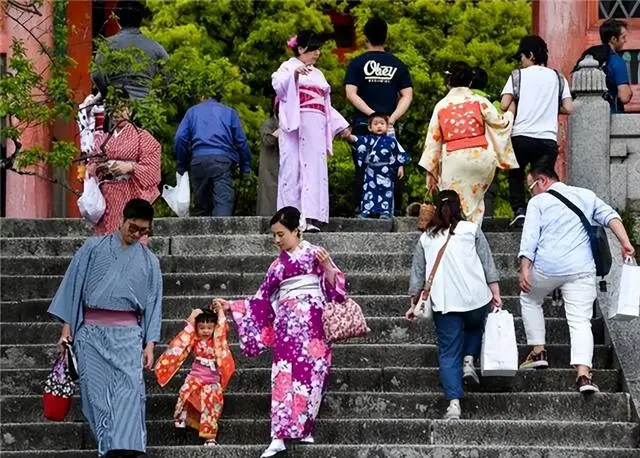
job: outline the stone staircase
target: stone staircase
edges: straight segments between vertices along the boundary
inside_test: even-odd
[[[603,392],[586,398],[573,391],[574,373],[569,366],[569,335],[563,308],[545,304],[550,370],[522,372],[513,378],[485,378],[479,388],[471,390],[462,402],[464,420],[447,422],[440,420],[447,405],[438,386],[437,351],[432,325],[404,320],[411,252],[418,237],[413,220],[365,221],[334,218],[327,232],[305,236],[309,241],[325,246],[347,275],[349,291],[367,313],[372,332],[368,337],[335,346],[331,382],[319,418],[315,445],[291,446],[288,456],[315,458],[422,457],[638,457],[639,425],[633,421],[629,395],[622,390],[622,376],[614,367],[614,353],[606,344],[602,318],[592,320],[596,341],[594,376]],[[0,314],[1,399],[0,405],[2,457],[95,457],[93,440],[76,401],[65,423],[47,422],[42,416],[41,385],[52,364],[59,327],[45,312],[70,259],[91,230],[80,220],[0,220],[1,273]],[[183,326],[183,320],[193,307],[206,305],[212,296],[233,297],[254,294],[276,250],[267,234],[266,218],[202,219],[158,219],[151,246],[161,259],[164,278],[163,344]],[[269,440],[269,354],[253,360],[241,357],[234,334],[232,347],[239,367],[228,389],[216,449],[204,449],[195,431],[174,430],[171,416],[184,371],[163,390],[147,372],[149,458],[258,457]],[[506,231],[504,221],[486,220],[485,228],[503,279],[501,283],[506,308],[516,315],[516,327],[521,357],[527,350],[519,310],[515,258],[520,234]]]

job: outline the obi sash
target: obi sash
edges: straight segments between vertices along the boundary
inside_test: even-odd
[[[193,362],[191,368],[190,375],[200,379],[205,383],[210,384],[220,383],[220,375],[216,367],[214,360],[210,359],[205,359],[200,357],[196,357]]]
[[[464,149],[480,147],[485,148],[489,145],[485,135],[485,124],[479,102],[475,101],[466,101],[466,102],[455,104],[450,104],[438,112],[438,119],[442,135],[442,140],[445,144],[448,152]]]
[[[318,275],[312,274],[307,274],[303,275],[299,275],[285,280],[280,284],[277,301],[272,301],[272,306],[285,299],[294,299],[299,297],[308,295],[314,297],[322,297],[323,295],[320,283],[320,279]],[[274,305],[274,311],[276,308]]]
[[[111,326],[137,326],[139,323],[139,319],[137,313],[130,311],[119,311],[100,309],[85,308],[84,313],[84,323],[88,325]]]
[[[316,87],[310,86],[300,86],[299,89],[300,105],[300,109],[306,111],[318,111],[324,113],[325,111],[325,99],[324,94],[322,90]]]

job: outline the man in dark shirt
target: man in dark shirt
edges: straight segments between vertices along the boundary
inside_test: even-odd
[[[394,125],[406,112],[410,106],[413,94],[411,77],[407,67],[401,60],[385,50],[385,45],[387,37],[387,23],[380,18],[374,17],[367,22],[364,28],[364,33],[366,37],[366,52],[360,55],[349,64],[344,81],[347,99],[359,112],[352,118],[353,133],[357,135],[368,135],[368,116],[375,112],[389,116],[390,135],[395,135]],[[363,169],[358,168],[354,152],[354,164],[356,164],[356,176],[354,188],[354,198],[356,205],[360,204],[363,181]],[[403,214],[402,203],[402,179],[396,181],[395,194],[395,210],[397,215]]]
[[[105,74],[98,72],[92,73],[92,79],[103,97],[106,97],[108,88],[113,87],[124,89],[131,99],[137,100],[142,99],[148,95],[151,81],[159,70],[158,62],[169,59],[168,54],[160,44],[142,34],[140,28],[144,14],[144,5],[138,0],[119,0],[115,10],[121,30],[116,34],[106,39],[110,49],[114,51],[124,50],[128,48],[136,48],[142,51],[148,60],[148,66],[144,71],[138,72],[124,70],[120,73],[115,74]],[[98,68],[104,60],[105,56],[99,54],[95,57]]]
[[[629,84],[629,78],[626,63],[619,54],[623,50],[627,37],[627,26],[626,22],[616,19],[610,19],[602,23],[599,30],[602,43],[610,48],[609,54],[606,67],[606,80],[608,91],[608,100],[611,105],[611,113],[617,113],[624,112],[624,105],[628,103],[632,97],[632,91]]]
[[[190,177],[195,196],[195,211],[193,216],[232,216],[235,199],[235,191],[233,187],[233,169],[236,164],[240,165],[243,176],[249,175],[251,170],[250,166],[251,156],[247,140],[236,111],[212,98],[204,99],[201,103],[190,108],[185,115],[178,128],[175,136],[174,151],[177,161],[177,172],[181,175],[190,168],[191,172]]]

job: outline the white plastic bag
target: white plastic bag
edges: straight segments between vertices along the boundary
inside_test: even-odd
[[[178,217],[185,217],[189,215],[190,199],[190,185],[188,172],[185,172],[182,176],[176,173],[176,186],[172,187],[165,184],[163,188],[162,196],[163,198]]]
[[[518,351],[515,332],[515,328],[513,316],[507,310],[499,310],[488,315],[482,342],[481,359],[481,372],[483,376],[514,376],[518,369]]]
[[[640,268],[632,258],[627,258],[622,267],[617,301],[612,303],[609,313],[609,318],[624,321],[632,320],[640,315]]]
[[[87,177],[84,181],[84,187],[83,192],[77,203],[79,209],[83,217],[92,223],[97,224],[104,214],[106,207],[106,202],[100,190],[98,182],[96,177]]]

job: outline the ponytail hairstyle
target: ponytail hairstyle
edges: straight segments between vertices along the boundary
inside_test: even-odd
[[[450,64],[447,71],[445,72],[447,83],[450,88],[465,87],[470,87],[474,78],[474,73],[471,67],[465,62],[458,61]]]
[[[454,190],[444,190],[439,192],[436,201],[436,211],[426,230],[433,236],[440,232],[448,231],[453,234],[457,224],[465,219],[463,214],[459,195]]]

